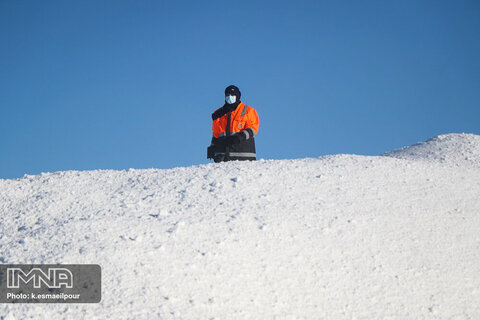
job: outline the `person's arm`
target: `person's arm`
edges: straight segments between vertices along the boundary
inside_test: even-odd
[[[213,137],[218,138],[219,138],[220,132],[220,130],[219,119],[214,119],[212,123],[212,127]]]
[[[249,107],[249,111],[247,113],[247,118],[244,129],[238,133],[232,136],[228,137],[228,143],[231,144],[239,144],[251,138],[258,132],[259,122],[258,115],[254,108]]]
[[[250,107],[248,110],[247,115],[247,119],[245,127],[245,129],[241,131],[246,135],[246,140],[247,140],[252,137],[258,133],[259,123],[259,119],[256,110]]]

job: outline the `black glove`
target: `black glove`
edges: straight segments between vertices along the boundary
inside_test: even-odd
[[[235,134],[227,137],[226,140],[227,145],[237,145],[245,141],[246,139],[246,137],[244,133],[242,132]]]

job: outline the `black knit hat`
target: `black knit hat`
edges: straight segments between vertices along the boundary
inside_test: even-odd
[[[241,92],[240,92],[239,88],[233,85],[229,85],[225,90],[225,96],[230,95],[235,95],[237,97],[237,101],[240,101],[241,96]]]

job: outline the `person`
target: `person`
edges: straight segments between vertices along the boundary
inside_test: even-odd
[[[238,87],[231,85],[225,89],[225,104],[212,114],[213,126],[212,124],[213,136],[210,145],[207,150],[207,158],[212,159],[216,162],[220,162],[236,160],[256,160],[256,153],[254,136],[258,133],[259,123],[258,115],[255,109],[245,104],[241,101],[241,93]]]

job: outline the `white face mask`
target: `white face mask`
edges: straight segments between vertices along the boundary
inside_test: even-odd
[[[236,102],[236,96],[230,96],[230,95],[226,97],[225,100],[228,104],[232,104]]]

